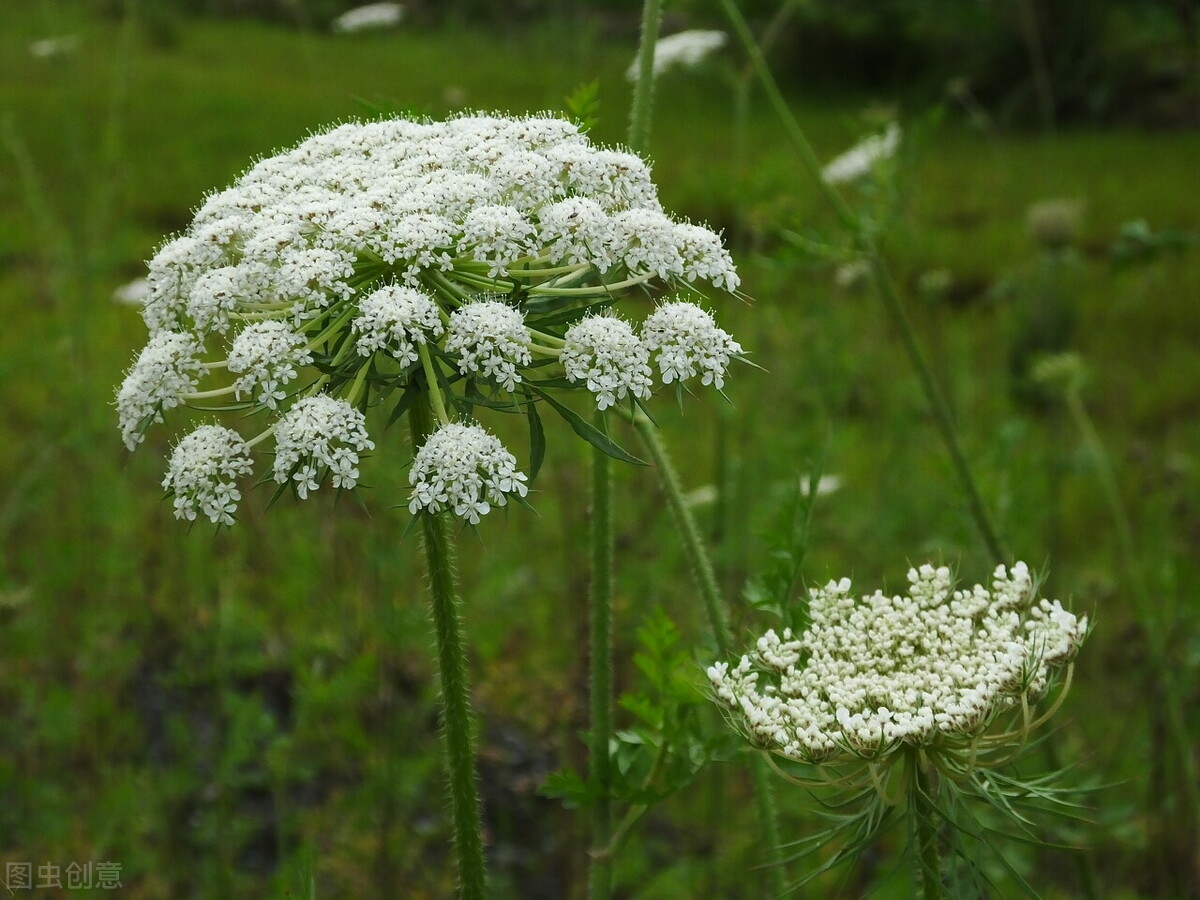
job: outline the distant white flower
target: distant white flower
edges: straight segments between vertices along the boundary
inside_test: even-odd
[[[285,414],[276,427],[277,448],[273,475],[276,482],[284,485],[291,478],[299,498],[306,499],[309,492],[319,489],[319,479],[324,469],[330,471],[334,488],[353,489],[359,476],[359,453],[373,448],[374,444],[368,437],[363,414],[344,401],[323,394],[300,400]]]
[[[710,30],[688,30],[658,39],[655,45],[652,73],[655,78],[672,68],[694,68],[711,54],[725,45],[728,36],[723,32]],[[638,73],[638,61],[635,57],[626,74],[628,80],[635,81]]]
[[[229,372],[241,375],[234,383],[235,394],[240,400],[243,394],[254,397],[258,403],[272,409],[287,396],[281,387],[297,377],[299,367],[309,365],[314,358],[305,346],[305,338],[294,331],[288,323],[277,321],[266,321],[249,325],[236,337],[231,346],[228,359]]]
[[[867,284],[871,275],[871,263],[865,259],[856,259],[839,266],[834,273],[834,282],[837,287],[849,291],[855,291]]]
[[[182,395],[194,390],[207,368],[200,359],[203,352],[203,344],[191,333],[161,332],[152,337],[130,369],[119,390],[116,401],[123,440],[128,449],[133,450],[143,439],[142,429],[150,422],[163,422],[163,412],[180,404]]]
[[[598,410],[604,410],[629,394],[642,399],[650,396],[652,371],[648,365],[649,353],[628,323],[614,316],[594,315],[585,318],[571,326],[566,332],[560,358],[568,379],[572,381],[584,381],[589,391],[596,395]]]
[[[349,10],[333,21],[331,27],[334,32],[345,33],[398,26],[403,19],[405,10],[401,4],[389,2],[381,2],[366,5]]]
[[[419,361],[416,345],[426,343],[429,338],[438,338],[444,331],[436,301],[427,294],[415,289],[394,285],[384,285],[359,303],[360,312],[352,324],[353,330],[359,335],[356,345],[359,353],[365,357],[378,350],[386,350],[404,366]]]
[[[502,302],[493,300],[478,300],[465,304],[451,314],[444,347],[447,353],[457,355],[459,371],[464,375],[474,375],[493,380],[509,392],[523,379],[516,367],[528,365],[531,361],[529,347],[531,339],[520,311]]]
[[[1058,601],[1035,600],[1035,585],[1024,562],[995,569],[991,588],[954,589],[949,569],[925,565],[909,571],[909,596],[888,596],[881,592],[854,600],[848,578],[810,591],[810,625],[803,634],[767,632],[735,667],[721,661],[707,670],[715,692],[756,744],[793,759],[823,764],[841,758],[874,759],[904,745],[937,748],[971,747],[969,765],[984,764],[985,731],[999,716],[1011,712],[1018,715],[1046,691],[1053,671],[1074,658],[1088,631],[1087,619],[1066,611]],[[997,739],[1011,742],[1011,732]],[[1029,717],[1017,728],[1029,728]]]
[[[200,513],[216,524],[232,525],[234,512],[241,497],[237,484],[239,478],[249,475],[254,470],[246,443],[234,430],[215,425],[204,425],[184,437],[174,448],[162,485],[174,498],[174,509],[176,518],[194,521]]]
[[[509,495],[524,497],[527,493],[526,476],[516,469],[516,461],[497,438],[478,426],[452,423],[443,426],[430,436],[415,457],[408,478],[413,487],[409,508],[413,514],[424,510],[435,514],[446,508],[473,525],[494,506],[505,506]]]
[[[149,293],[149,283],[145,277],[140,277],[116,288],[112,296],[113,301],[118,303],[139,306],[145,303]]]
[[[892,121],[882,134],[871,136],[828,163],[822,171],[823,178],[830,184],[842,183],[856,180],[870,173],[879,162],[893,156],[899,145],[901,134],[900,126]]]
[[[33,57],[45,59],[69,55],[75,52],[79,45],[79,39],[77,35],[70,34],[37,40],[29,44],[29,52]]]
[[[642,329],[642,340],[658,367],[664,383],[680,382],[702,372],[702,384],[714,384],[718,390],[723,387],[725,374],[730,359],[743,351],[740,344],[716,325],[711,315],[693,303],[674,301],[661,305],[646,319]]]

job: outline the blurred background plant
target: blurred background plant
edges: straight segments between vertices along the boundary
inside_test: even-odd
[[[622,142],[639,3],[564,4],[548,18],[521,4],[443,4],[453,17],[413,3],[398,29],[333,36],[326,25],[352,5],[296,2],[272,21],[167,3],[45,0],[9,5],[0,35],[0,361],[0,711],[0,861],[120,860],[128,897],[447,896],[452,888],[419,569],[392,541],[408,514],[377,498],[403,495],[406,471],[368,465],[366,510],[318,497],[322,513],[250,504],[235,534],[184,533],[144,485],[158,482],[165,438],[130,458],[115,438],[111,392],[143,330],[134,310],[109,300],[214,186],[227,184],[254,159],[334,120],[396,107],[440,115],[459,108],[560,109],[579,85],[594,82],[601,101],[594,139]],[[1014,551],[1048,574],[1047,593],[1077,596],[1097,624],[1054,739],[1083,779],[1108,784],[1073,842],[1089,842],[1107,897],[1194,896],[1198,852],[1181,783],[1196,750],[1200,497],[1196,297],[1200,296],[1196,170],[1194,34],[1184,5],[1093,3],[1097,21],[1062,39],[1097,56],[1092,85],[1114,85],[1105,104],[1074,104],[1048,62],[1057,133],[1045,139],[1026,43],[1013,4],[908,4],[914,16],[945,6],[946,24],[987,13],[959,43],[938,44],[863,81],[873,59],[823,52],[805,23],[857,14],[868,32],[909,40],[884,14],[901,4],[793,4],[769,57],[822,162],[878,131],[889,108],[910,133],[953,76],[974,106],[949,97],[939,126],[912,146],[883,252],[933,359],[987,499]],[[660,80],[652,157],[665,206],[727,232],[750,298],[721,319],[763,368],[728,384],[733,414],[722,430],[709,415],[667,410],[659,418],[688,488],[712,485],[693,508],[714,539],[721,582],[731,594],[757,575],[769,549],[789,546],[787,499],[818,460],[842,485],[814,506],[800,575],[815,584],[842,573],[879,584],[896,558],[940,558],[973,572],[988,567],[898,343],[870,297],[833,283],[842,261],[801,252],[789,235],[831,236],[838,225],[811,183],[802,182],[777,121],[751,83],[739,139],[742,178],[732,179],[735,112],[705,77],[677,73]],[[583,767],[586,718],[586,452],[566,444],[547,458],[537,524],[497,519],[480,554],[465,540],[459,562],[472,635],[486,834],[496,896],[578,897],[585,881],[586,828],[538,790],[552,770]],[[740,766],[708,765],[663,776],[660,787],[691,779],[642,818],[615,871],[618,895],[641,898],[763,896],[751,791]],[[1006,375],[1023,304],[1047,252],[1029,241],[1028,207],[1054,197],[1087,199],[1058,282],[1073,322],[1065,345],[1091,364],[1083,394],[1135,537],[1147,606],[1160,612],[1166,663],[1132,604],[1094,457],[1062,415],[1018,402]],[[633,472],[617,501],[616,692],[655,699],[656,685],[632,661],[664,609],[685,648],[703,646],[706,626],[651,473]],[[1027,852],[1013,864],[1046,897],[1078,896],[1081,882],[1059,852]],[[870,857],[852,877],[823,876],[811,890],[822,896],[908,896]],[[664,30],[728,27],[713,3],[669,6]],[[1004,38],[1013,78],[996,81],[964,49]],[[1183,721],[1170,726],[1155,672],[1173,665]],[[649,706],[618,709],[617,729],[652,741]],[[806,835],[818,824],[799,798],[782,808],[785,835]],[[677,686],[701,680],[697,659],[669,652]],[[776,3],[742,4],[758,36],[776,19]],[[731,625],[740,638],[761,629],[760,613],[738,604]],[[687,727],[719,734],[717,712],[692,706]],[[32,43],[72,34],[71,52],[39,57]],[[745,59],[732,43],[717,58],[743,72]],[[1157,83],[1132,76],[1160,66],[1178,73]],[[1058,52],[1039,17],[1046,60]]]

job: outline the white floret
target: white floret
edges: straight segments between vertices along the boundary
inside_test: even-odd
[[[174,513],[176,518],[194,521],[200,514],[216,524],[231,525],[241,496],[236,480],[251,473],[253,468],[246,443],[235,431],[217,425],[204,425],[183,438],[174,449],[162,485],[174,498]]]
[[[441,427],[428,438],[415,457],[409,476],[412,491],[409,507],[414,514],[423,510],[435,514],[447,509],[474,525],[495,506],[505,506],[509,495],[524,497],[527,493],[526,476],[517,470],[515,458],[506,450],[498,439],[477,425],[452,423]]]
[[[529,365],[531,361],[530,347],[531,339],[520,311],[500,301],[484,299],[465,304],[451,314],[444,346],[446,352],[458,356],[458,367],[461,374],[478,376],[493,381],[509,392],[523,379],[517,367]]]
[[[742,348],[728,333],[717,327],[711,315],[694,304],[680,301],[665,303],[648,317],[642,328],[642,339],[659,369],[664,383],[681,382],[700,373],[703,384],[712,384],[719,389],[723,387],[725,374],[731,358],[741,353]]]
[[[643,399],[650,397],[652,371],[648,364],[648,351],[627,322],[614,316],[595,315],[584,318],[566,331],[560,360],[570,381],[584,381],[589,391],[596,395],[598,409],[603,411],[628,395]]]
[[[284,484],[291,480],[298,496],[305,500],[309,492],[317,490],[325,471],[329,472],[334,487],[350,489],[357,485],[359,454],[374,447],[367,434],[364,415],[344,401],[324,394],[320,394],[299,401],[285,414],[276,427],[276,453],[273,476],[277,483]]]

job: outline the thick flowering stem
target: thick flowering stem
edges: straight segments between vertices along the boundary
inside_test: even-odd
[[[716,647],[721,657],[727,657],[731,651],[733,640],[726,609],[717,582],[712,563],[691,510],[685,502],[679,478],[655,425],[643,415],[634,416],[633,423],[653,461],[683,544],[693,579],[701,594]],[[786,892],[786,874],[780,852],[781,845],[776,804],[767,761],[762,755],[754,755],[751,760],[751,775],[760,827],[767,854],[767,875],[772,896],[783,896]]]
[[[612,619],[613,530],[611,502],[611,459],[599,449],[593,447],[592,456],[591,584],[590,609],[591,650],[590,663],[590,707],[591,721],[589,757],[590,779],[596,791],[592,814],[592,852],[589,875],[589,897],[593,900],[608,900],[612,890],[612,856],[608,849],[612,839],[613,823],[611,800],[611,762],[609,748],[613,725],[613,698],[612,675],[613,664]],[[603,429],[603,414],[596,413],[596,426]]]
[[[647,149],[651,119],[654,86],[653,67],[655,50],[662,13],[662,0],[646,0],[643,4],[643,15],[635,84],[628,134],[628,144],[633,151],[640,153]]]
[[[465,656],[450,547],[442,516],[422,512],[423,537],[429,573],[436,638],[443,723],[443,739],[450,790],[455,847],[458,861],[459,895],[462,900],[482,900],[485,896],[485,870],[481,833],[480,805],[476,785],[471,714]],[[418,400],[409,412],[415,453],[423,445],[432,430],[432,423],[427,409]]]
[[[926,900],[942,900],[944,893],[941,878],[941,867],[938,840],[937,811],[933,796],[935,774],[924,770],[920,751],[912,750],[909,761],[912,771],[910,797],[916,828],[918,881],[922,886],[922,897]]]

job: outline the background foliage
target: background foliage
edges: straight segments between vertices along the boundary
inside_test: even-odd
[[[256,491],[231,533],[181,527],[158,499],[165,431],[132,457],[119,445],[111,393],[144,333],[135,311],[109,299],[208,191],[228,183],[255,157],[378,104],[441,115],[458,108],[557,109],[579,85],[599,79],[599,141],[623,136],[636,6],[573,4],[562,19],[534,18],[535,6],[449,4],[445,22],[418,7],[399,32],[333,36],[322,25],[341,5],[295,2],[261,7],[267,20],[225,18],[252,5],[55,2],[9,4],[0,45],[0,492],[0,862],[121,861],[127,897],[446,897],[449,869],[424,602],[415,542],[405,539],[406,436],[384,432],[364,470],[366,509],[326,496],[265,511]],[[1095,828],[1063,839],[1090,841],[1108,896],[1186,896],[1197,885],[1197,815],[1175,798],[1196,746],[1169,748],[1155,673],[1174,669],[1197,710],[1200,495],[1198,405],[1200,264],[1195,131],[1147,134],[1117,112],[1187,93],[1187,71],[1162,94],[1119,67],[1151,45],[1195,65],[1185,29],[1167,4],[1040,4],[1060,123],[1076,76],[1090,89],[1112,80],[1129,104],[1079,108],[1123,123],[1044,134],[1013,129],[1013,121],[1038,121],[1024,44],[1014,36],[1010,4],[929,3],[800,4],[773,56],[793,76],[791,102],[825,159],[854,142],[866,126],[898,112],[917,135],[902,160],[907,176],[886,247],[1011,547],[1098,621],[1055,742],[1083,780],[1110,785],[1095,797]],[[702,506],[731,596],[762,566],[799,477],[819,464],[843,485],[816,505],[802,577],[810,583],[850,573],[858,585],[897,584],[910,560],[943,559],[974,580],[988,570],[911,373],[872,295],[798,246],[835,228],[756,95],[736,127],[733,78],[743,61],[730,49],[709,68],[662,80],[651,152],[666,206],[727,231],[753,303],[723,300],[717,315],[767,371],[735,371],[726,408],[713,398],[656,407],[687,478],[717,499]],[[582,763],[585,715],[586,459],[578,440],[553,434],[531,514],[516,510],[458,538],[477,705],[482,713],[481,778],[497,896],[575,897],[582,879],[582,824],[538,790],[552,770]],[[701,675],[703,623],[649,472],[619,471],[617,689],[641,698]],[[619,862],[625,897],[761,897],[748,789],[739,767],[716,764],[647,819]],[[1108,448],[1137,539],[1137,584],[1153,601],[1154,623],[1133,616],[1094,456],[1056,405],[1018,389],[1029,347],[1078,350],[1092,372],[1084,396]],[[1083,203],[1069,252],[1048,256],[1027,235],[1027,207],[1057,197]],[[1079,893],[1067,855],[1017,855],[1022,871],[1052,897]],[[821,883],[822,895],[858,896],[890,874],[869,864]],[[785,833],[799,837],[814,826],[807,797],[785,791]],[[803,53],[844,39],[875,67]],[[650,679],[632,660],[680,657],[693,661]],[[35,57],[31,41],[74,34],[74,50]],[[677,10],[682,22],[721,26],[712,8],[700,2]],[[769,621],[737,602],[739,636]],[[944,97],[940,85],[952,74],[966,74],[971,93]],[[621,727],[646,728],[637,698],[625,705]],[[946,100],[941,127],[920,129],[931,102]],[[681,635],[669,651],[661,608]],[[746,3],[763,25],[775,8]]]

